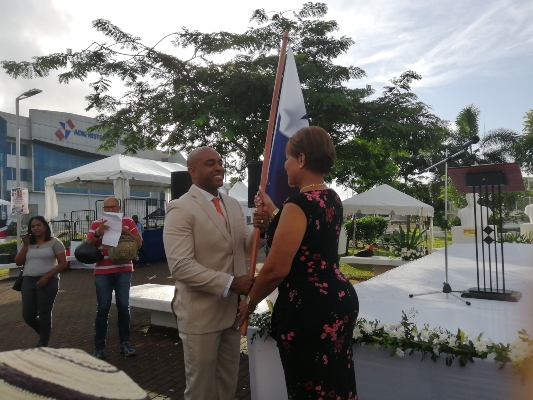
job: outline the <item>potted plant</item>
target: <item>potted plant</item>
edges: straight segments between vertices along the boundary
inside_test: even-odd
[[[424,236],[425,230],[419,232],[418,228],[416,228],[410,233],[406,231],[405,232],[401,226],[399,228],[399,232],[390,235],[390,242],[393,242],[389,247],[389,251],[392,252],[395,258],[399,258],[405,261],[413,261],[426,255],[427,251],[422,244],[424,241]]]

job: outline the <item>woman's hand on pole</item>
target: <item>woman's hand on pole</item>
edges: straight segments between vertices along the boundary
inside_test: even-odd
[[[254,199],[254,203],[256,207],[264,206],[263,207],[263,211],[267,212],[269,216],[272,216],[272,214],[277,208],[276,206],[266,192],[259,185],[258,191]]]

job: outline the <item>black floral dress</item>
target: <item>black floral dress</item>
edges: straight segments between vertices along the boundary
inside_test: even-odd
[[[338,240],[342,224],[342,202],[333,190],[328,189],[296,194],[288,198],[286,203],[294,203],[302,209],[307,217],[307,228],[300,247],[293,260],[290,272],[278,288],[279,293],[273,311],[270,334],[277,342],[284,371],[288,395],[290,400],[311,399],[357,400],[351,340],[359,308],[357,295],[352,285],[338,269]],[[270,247],[283,208],[267,229],[267,242]]]

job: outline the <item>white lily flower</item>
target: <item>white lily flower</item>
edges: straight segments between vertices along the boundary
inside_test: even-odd
[[[362,325],[362,329],[365,333],[370,334],[373,332],[373,328],[371,324],[367,322],[364,322]]]
[[[356,339],[357,339],[363,336],[360,329],[358,328],[360,327],[355,327],[353,333],[353,338]]]

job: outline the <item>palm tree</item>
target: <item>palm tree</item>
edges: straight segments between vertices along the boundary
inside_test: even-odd
[[[475,136],[480,137],[477,151],[473,152],[473,146],[470,146],[470,154],[463,157],[459,164],[463,165],[484,164],[514,162],[518,157],[517,147],[520,140],[520,135],[518,132],[505,128],[494,129],[482,134],[479,131],[479,118],[480,112],[479,108],[471,104],[460,111],[456,119],[456,127],[451,129],[450,134],[449,145],[453,154],[453,149],[460,146]]]
[[[528,111],[524,117],[524,123],[523,134],[520,138],[520,143],[516,146],[517,152],[517,160],[521,165],[523,169],[533,175],[533,109]]]

